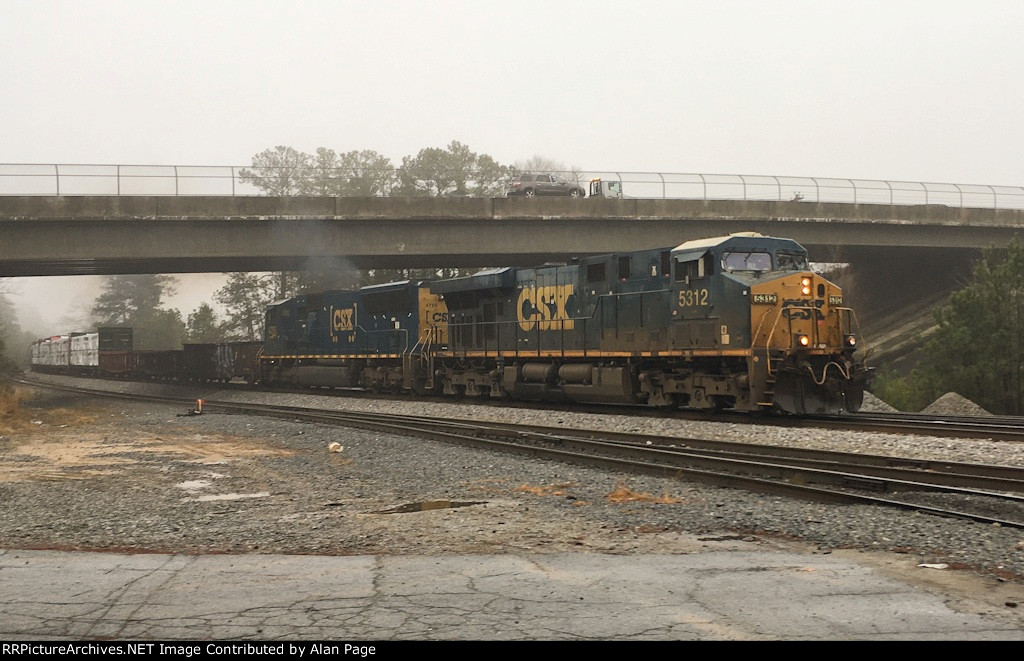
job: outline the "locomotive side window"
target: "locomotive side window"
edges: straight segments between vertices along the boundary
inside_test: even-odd
[[[728,252],[723,254],[722,261],[723,268],[727,271],[755,271],[759,272],[772,270],[772,262],[770,253],[762,252]]]
[[[808,270],[808,265],[806,255],[802,253],[794,253],[782,251],[777,253],[778,270]]]
[[[675,279],[678,283],[684,281],[688,283],[692,281],[712,274],[713,270],[713,262],[711,254],[705,254],[701,258],[685,262],[677,262]]]
[[[630,278],[630,259],[627,255],[618,259],[618,275],[619,279],[626,280]]]
[[[661,273],[662,277],[666,277],[670,276],[671,272],[671,266],[670,251],[663,251],[660,255]]]
[[[605,262],[590,264],[587,267],[587,283],[593,283],[604,282],[606,277],[605,272]]]

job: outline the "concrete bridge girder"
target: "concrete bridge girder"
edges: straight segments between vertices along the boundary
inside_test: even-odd
[[[91,196],[29,197],[0,197],[0,275],[153,272],[212,272],[306,268],[310,259],[342,258],[356,268],[529,265],[579,256],[679,244],[686,240],[743,231],[791,237],[806,245],[815,261],[830,261],[828,255],[840,249],[852,256],[887,247],[901,249],[937,248],[952,254],[1005,243],[1024,228],[1024,212],[1013,210],[964,209],[941,206],[906,207],[790,202],[440,198],[144,197]]]

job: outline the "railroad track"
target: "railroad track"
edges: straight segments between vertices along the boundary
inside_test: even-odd
[[[661,477],[692,480],[715,485],[830,503],[882,505],[1024,529],[1024,469],[990,465],[931,461],[708,440],[593,431],[403,415],[322,410],[299,407],[212,401],[206,400],[203,411],[258,415],[366,429],[496,450],[511,451],[535,457]],[[194,406],[192,398],[127,394],[22,380],[22,384],[106,397]]]
[[[534,402],[515,402],[485,398],[456,399],[370,392],[359,388],[314,388],[298,391],[293,389],[267,388],[240,383],[180,384],[173,382],[159,382],[204,389],[222,389],[244,391],[317,394],[321,395],[406,402],[412,401],[437,402],[453,405],[458,403],[505,408],[523,408],[606,415],[621,415],[741,424],[758,424],[794,428],[806,428],[962,438],[980,438],[993,440],[1024,442],[1024,416],[989,416],[935,415],[916,413],[860,413],[837,416],[792,416],[754,413],[669,410],[638,406],[603,404],[599,405]],[[46,385],[45,382],[25,381],[30,385]]]

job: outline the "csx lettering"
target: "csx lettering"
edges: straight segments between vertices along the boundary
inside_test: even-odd
[[[432,315],[431,320],[436,323],[440,322],[441,323],[448,323],[448,312],[434,312]]]
[[[701,289],[699,290],[683,290],[679,292],[679,304],[681,307],[696,306],[703,306],[708,304],[708,289]]]
[[[574,321],[568,317],[567,306],[568,300],[573,294],[573,284],[539,287],[527,287],[520,290],[517,305],[517,318],[522,329],[528,331],[536,327],[542,330],[572,330],[574,326]]]
[[[824,302],[820,300],[800,299],[787,299],[783,301],[783,305],[789,318],[794,319],[812,319],[812,309],[813,315],[816,319],[823,319],[824,316],[820,308]]]
[[[332,321],[332,327],[334,331],[350,331],[354,330],[354,308],[346,308],[344,309],[337,309],[333,310]]]

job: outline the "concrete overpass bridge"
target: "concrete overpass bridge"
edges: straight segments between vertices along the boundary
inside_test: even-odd
[[[893,261],[910,264],[974,257],[982,247],[1002,246],[1024,231],[1024,210],[960,208],[936,205],[901,206],[866,204],[724,200],[517,198],[406,198],[167,196],[2,196],[0,202],[0,276],[300,270],[313,262],[343,258],[357,268],[392,268],[457,266],[532,265],[571,257],[679,244],[686,240],[743,231],[790,237],[806,245],[815,261],[868,264]]]
[[[0,196],[0,276],[301,270],[341,264],[357,268],[469,267],[537,264],[588,255],[674,245],[691,239],[747,231],[793,238],[807,247],[814,262],[848,262],[853,268],[839,278],[865,327],[865,335],[888,348],[902,346],[907,354],[930,322],[930,309],[969,274],[970,263],[983,248],[1004,246],[1024,232],[1024,210],[920,205],[734,200],[513,198],[407,198],[180,196],[22,196]]]

